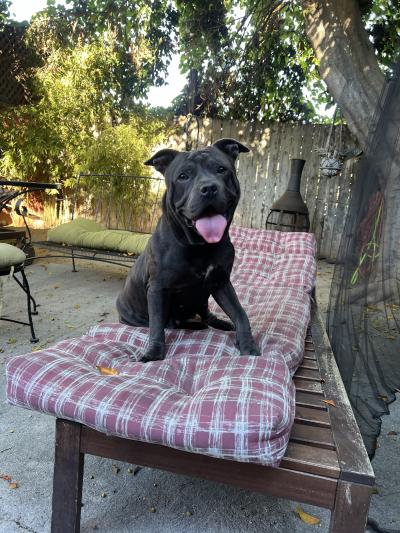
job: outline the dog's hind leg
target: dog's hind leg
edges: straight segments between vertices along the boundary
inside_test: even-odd
[[[209,312],[206,320],[206,324],[211,327],[225,331],[234,331],[235,327],[233,323],[227,320],[218,318],[217,316],[210,312]]]

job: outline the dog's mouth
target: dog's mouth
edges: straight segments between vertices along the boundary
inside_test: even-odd
[[[228,213],[221,214],[212,209],[207,209],[193,219],[186,219],[188,226],[194,228],[201,237],[208,243],[218,243],[222,238],[228,223]]]

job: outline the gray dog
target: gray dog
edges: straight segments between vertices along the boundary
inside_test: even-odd
[[[162,149],[146,162],[165,175],[166,183],[166,192],[163,199],[163,213],[145,250],[130,271],[124,287],[117,300],[117,307],[121,322],[130,326],[150,326],[148,349],[140,361],[145,362],[164,359],[165,353],[164,327],[197,329],[209,326],[228,331],[236,329],[237,345],[242,355],[259,355],[259,351],[254,341],[248,318],[238,299],[230,280],[230,275],[234,260],[234,250],[228,232],[240,195],[240,188],[235,169],[235,161],[240,152],[249,152],[248,148],[233,139],[221,139],[205,149],[188,152],[180,152],[170,149]],[[233,323],[218,318],[209,311],[208,301],[211,294]]]

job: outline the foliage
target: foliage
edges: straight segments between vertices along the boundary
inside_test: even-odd
[[[9,5],[10,7],[11,0],[0,0],[0,30],[4,24],[8,19],[9,15]]]
[[[151,175],[149,167],[144,165],[144,161],[149,158],[151,147],[162,140],[166,128],[165,122],[143,111],[131,116],[128,123],[115,126],[108,125],[90,145],[80,166],[80,171],[87,173],[116,174],[139,176]]]
[[[119,61],[111,42],[99,41],[87,44],[79,41],[73,49],[56,48],[49,54],[44,65],[36,70],[34,78],[37,100],[28,105],[8,109],[0,114],[0,122],[3,126],[0,132],[0,172],[7,176],[18,176],[39,181],[63,181],[66,185],[70,184],[77,172],[83,169],[90,170],[100,165],[116,168],[117,162],[116,147],[124,159],[120,166],[133,169],[136,157],[143,159],[148,156],[153,144],[159,139],[159,124],[149,121],[148,130],[144,128],[143,119],[132,119],[128,125],[112,128],[111,124],[114,117],[112,113],[115,91],[113,68]],[[100,147],[96,153],[97,142]],[[136,140],[136,149],[132,140]]]
[[[174,47],[175,27],[177,23],[177,13],[170,0],[160,0],[127,2],[123,0],[69,0],[68,7],[56,4],[54,0],[48,0],[48,7],[37,15],[34,21],[36,28],[35,37],[42,54],[46,55],[48,49],[55,45],[65,48],[73,48],[78,42],[93,43],[102,35],[112,41],[112,50],[117,60],[112,67],[112,73],[116,83],[114,88],[115,92],[114,106],[128,112],[134,100],[144,96],[149,86],[162,84]]]
[[[306,36],[301,0],[235,0],[212,2],[197,0],[186,2],[176,0],[180,12],[179,27],[183,70],[189,73],[191,69],[196,69],[197,81],[195,89],[198,95],[197,99],[192,97],[193,86],[189,83],[180,96],[174,101],[174,109],[179,112],[191,111],[197,114],[206,114],[246,120],[258,119],[287,120],[318,120],[318,110],[323,106],[331,106],[333,101],[321,80],[318,70],[318,63]],[[378,59],[382,67],[389,71],[399,50],[400,14],[398,0],[358,0],[363,16],[364,23],[374,45]],[[197,106],[191,109],[187,103],[194,100]]]
[[[363,16],[367,30],[372,40],[380,64],[385,70],[390,72],[393,67],[394,63],[398,58],[400,39],[400,5],[399,0],[359,0],[363,14]]]

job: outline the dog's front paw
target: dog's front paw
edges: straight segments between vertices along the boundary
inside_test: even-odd
[[[262,354],[261,353],[253,338],[252,337],[244,341],[238,342],[238,346],[240,351],[240,355],[260,356]]]
[[[145,363],[153,361],[163,360],[165,356],[165,345],[161,343],[156,342],[150,344],[147,350],[143,356],[140,359],[141,362]]]

